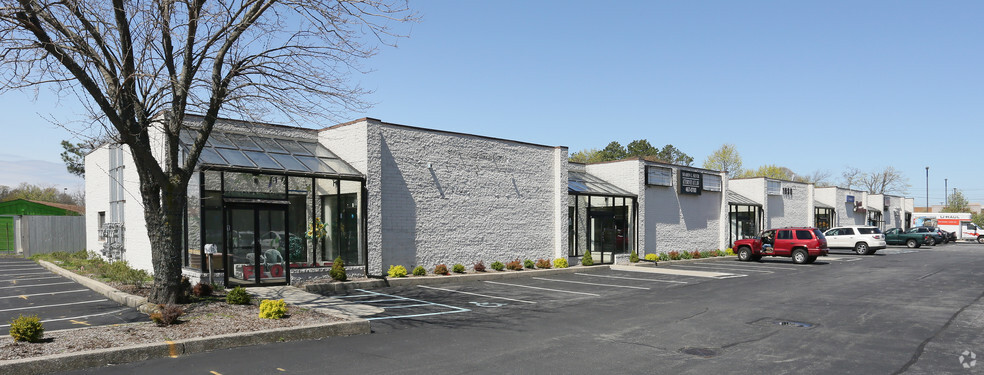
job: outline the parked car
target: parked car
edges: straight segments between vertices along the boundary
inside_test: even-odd
[[[957,234],[956,232],[948,231],[944,231],[946,230],[942,231],[947,234],[947,241],[945,242],[956,241],[957,241]]]
[[[820,256],[826,256],[828,252],[827,240],[819,229],[811,227],[788,227],[784,228],[764,230],[758,237],[736,240],[733,246],[737,252],[739,260],[744,261],[758,260],[765,256],[791,257],[796,264],[812,263]]]
[[[887,245],[884,236],[879,228],[872,226],[843,226],[830,229],[824,233],[829,248],[850,248],[858,254],[863,255],[874,254],[877,250],[884,249]]]
[[[906,233],[925,233],[930,235],[929,241],[925,244],[932,246],[943,243],[943,238],[941,234],[936,231],[934,227],[919,226],[917,227],[913,227],[906,231]]]
[[[884,232],[886,243],[890,245],[904,245],[910,248],[919,248],[923,244],[928,243],[930,237],[930,233],[908,233],[899,228],[892,228]]]

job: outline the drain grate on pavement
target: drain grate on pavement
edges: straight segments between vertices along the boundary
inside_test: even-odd
[[[749,323],[747,324],[762,326],[782,326],[796,328],[800,328],[811,329],[820,325],[814,323],[785,319],[773,318],[763,318]]]

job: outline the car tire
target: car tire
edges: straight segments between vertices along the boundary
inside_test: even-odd
[[[809,256],[806,261],[806,264],[811,264],[815,262],[818,258],[818,256]]]
[[[908,239],[906,242],[906,246],[909,248],[919,248],[920,246],[919,242],[917,240],[913,239]]]
[[[932,246],[936,246],[937,243],[936,242],[935,238],[931,237],[930,237],[927,243],[927,245]]]
[[[870,248],[867,243],[863,242],[859,242],[854,246],[854,251],[859,255],[868,255],[870,252]]]
[[[805,264],[809,256],[807,252],[808,251],[806,251],[802,249],[797,249],[792,252],[792,257],[795,264]]]
[[[751,250],[747,247],[742,247],[740,248],[739,248],[737,256],[739,261],[749,261],[752,259],[752,255]]]
[[[980,236],[977,238],[977,242],[981,244],[984,244],[984,236]]]

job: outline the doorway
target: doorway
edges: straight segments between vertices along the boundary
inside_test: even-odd
[[[226,285],[232,287],[237,285],[248,286],[288,284],[289,278],[287,247],[289,243],[287,235],[287,206],[276,204],[226,205],[226,228],[224,257],[226,261]]]

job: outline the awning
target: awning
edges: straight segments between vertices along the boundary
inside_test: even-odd
[[[199,161],[200,166],[229,167],[267,172],[294,172],[332,177],[362,177],[361,173],[316,141],[298,139],[276,138],[213,130],[202,151]],[[180,138],[185,154],[194,140],[193,129],[184,129]]]
[[[636,195],[615,186],[597,177],[584,172],[580,172],[568,171],[568,190],[569,194],[580,195],[624,196],[625,197],[636,197]]]
[[[815,208],[821,208],[830,209],[834,209],[835,207],[825,204],[815,200],[814,203]]]
[[[751,199],[743,196],[737,193],[728,190],[728,200],[729,204],[742,205],[758,206],[762,207],[762,204],[758,203]]]

